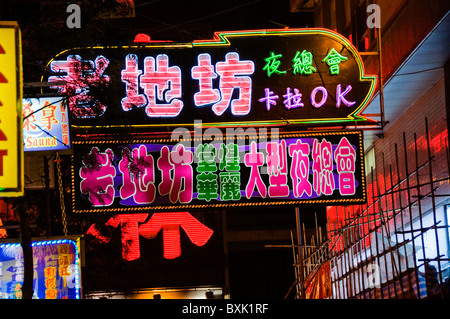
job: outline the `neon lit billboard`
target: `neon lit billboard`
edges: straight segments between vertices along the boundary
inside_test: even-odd
[[[81,280],[79,246],[78,240],[66,239],[55,239],[53,240],[45,240],[33,241],[32,245],[33,257],[33,299],[80,299]],[[21,299],[22,295],[22,288],[24,277],[24,264],[22,247],[20,243],[2,243],[0,246],[0,299]]]
[[[69,116],[67,107],[64,105],[62,97],[53,97],[51,98],[36,98],[23,100],[23,129],[24,151],[43,151],[66,150],[70,148],[70,143]]]
[[[224,263],[223,238],[223,222],[222,215],[213,210],[181,211],[174,211],[154,212],[150,209],[144,212],[132,213],[109,214],[103,218],[95,218],[95,222],[89,225],[84,238],[86,247],[85,258],[85,264],[83,276],[83,294],[88,297],[92,292],[105,291],[128,291],[132,289],[154,287],[196,287],[216,285],[223,286],[225,282],[223,267]]]
[[[75,154],[72,163],[72,200],[74,212],[130,212],[152,210],[177,210],[261,205],[338,204],[362,203],[366,200],[363,160],[362,131],[337,132],[326,132],[281,134],[276,136],[255,135],[247,140],[238,139],[207,142],[202,139],[177,140],[163,139],[125,141],[74,141]]]
[[[49,62],[48,67],[51,72],[44,75],[43,81],[66,81],[65,85],[55,84],[54,89],[69,96],[69,107],[73,117],[73,128],[134,126],[148,128],[164,126],[192,126],[195,119],[203,119],[205,126],[236,126],[327,125],[335,123],[348,123],[371,124],[375,121],[361,116],[374,91],[376,77],[365,75],[361,58],[350,42],[338,34],[324,29],[284,29],[280,30],[262,30],[215,33],[215,39],[190,43],[157,43],[135,46],[77,48],[61,52]]]

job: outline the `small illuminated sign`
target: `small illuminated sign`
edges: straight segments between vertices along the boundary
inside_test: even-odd
[[[365,202],[366,198],[363,162],[362,131],[345,132],[333,132],[282,134],[268,138],[262,135],[250,137],[248,141],[240,139],[205,142],[201,138],[182,141],[163,139],[128,141],[75,141],[72,168],[73,181],[72,196],[74,212],[120,212],[192,209],[261,205],[340,204],[352,204]]]
[[[70,148],[69,114],[62,97],[51,97],[53,98],[27,99],[23,99],[23,129],[24,151],[46,151],[65,150]]]
[[[56,239],[52,240],[32,241],[33,263],[33,299],[80,299],[80,294],[81,282],[79,244],[77,240],[67,239]],[[2,243],[0,246],[0,299],[22,299],[22,287],[24,279],[24,260],[22,247],[20,243]]]
[[[78,48],[61,52],[48,63],[48,72],[42,79],[49,82],[66,81],[65,85],[55,84],[54,89],[69,96],[69,106],[75,128],[136,126],[146,128],[169,126],[192,125],[197,118],[205,121],[204,126],[241,126],[326,125],[338,123],[349,124],[357,122],[361,124],[373,124],[373,120],[363,117],[361,113],[367,105],[374,92],[376,77],[365,75],[361,58],[350,42],[338,34],[324,29],[283,29],[228,32],[216,33],[214,40],[180,44],[174,43],[156,43],[138,46]]]
[[[15,196],[23,196],[23,180],[24,172],[23,168],[22,123],[21,103],[22,99],[22,76],[21,53],[21,41],[19,25],[15,22],[4,22],[0,21],[0,197]]]

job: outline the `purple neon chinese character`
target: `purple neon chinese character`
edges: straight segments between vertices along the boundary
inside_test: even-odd
[[[339,175],[339,191],[341,195],[351,195],[355,194],[355,167],[356,153],[346,137],[343,137],[339,143],[335,151],[334,155],[337,166],[337,171]]]
[[[299,140],[297,140],[296,144],[289,145],[289,154],[292,158],[290,173],[291,178],[293,183],[293,193],[295,197],[301,197],[305,193],[310,197],[312,194],[312,186],[308,179],[309,175],[309,167],[310,163],[309,158],[310,146],[306,143],[304,143]]]
[[[193,153],[185,149],[183,145],[179,144],[176,149],[170,152],[167,146],[163,146],[161,150],[161,155],[157,162],[157,166],[161,171],[162,181],[158,187],[159,192],[161,195],[165,195],[169,194],[170,201],[174,203],[179,200],[180,203],[188,203],[192,200],[193,190],[193,171],[191,165],[193,161]],[[173,173],[173,179],[171,176]]]
[[[142,71],[138,69],[138,59],[137,55],[133,54],[128,54],[125,59],[126,69],[121,71],[121,76],[122,82],[126,83],[126,96],[121,101],[122,106],[123,110],[127,111],[135,108],[145,106],[147,102],[144,94],[138,94],[139,86],[139,77]]]
[[[244,162],[247,167],[251,167],[251,171],[248,183],[245,190],[248,200],[252,195],[255,185],[255,183],[258,190],[262,197],[266,198],[266,187],[263,182],[258,168],[264,164],[264,154],[260,152],[257,152],[256,144],[253,140],[251,143],[251,148],[249,153],[245,154],[245,158]]]
[[[221,94],[221,100],[213,105],[212,109],[216,115],[221,116],[231,103],[231,111],[233,115],[245,115],[250,112],[251,102],[252,81],[249,76],[243,76],[253,74],[255,68],[252,60],[239,61],[239,54],[235,52],[226,53],[225,61],[216,63],[216,71],[220,78],[219,87]],[[239,98],[232,100],[232,97],[234,89],[239,89]]]

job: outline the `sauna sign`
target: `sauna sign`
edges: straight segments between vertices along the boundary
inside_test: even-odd
[[[74,127],[112,127],[130,126],[149,127],[191,125],[198,119],[202,119],[205,126],[214,126],[327,125],[331,123],[372,123],[373,121],[361,115],[373,94],[376,78],[365,74],[362,61],[356,49],[344,38],[338,34],[324,29],[284,29],[229,32],[216,33],[214,39],[187,43],[152,43],[136,46],[78,48],[61,52],[50,61],[44,79],[55,83],[54,89],[69,96],[69,106]]]
[[[132,141],[126,143],[122,141],[74,141],[75,154],[72,165],[73,184],[72,197],[74,211],[84,213],[146,211],[192,209],[263,205],[336,204],[363,203],[366,198],[363,162],[362,131],[344,132],[298,133],[267,139],[260,136],[245,143],[241,140],[213,143],[195,140],[176,143],[167,139]]]

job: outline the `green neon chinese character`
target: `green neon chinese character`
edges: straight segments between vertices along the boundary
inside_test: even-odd
[[[307,75],[311,74],[317,70],[312,66],[313,62],[313,56],[311,52],[306,52],[308,51],[304,50],[301,54],[298,50],[293,60],[291,61],[295,64],[293,64],[293,73],[296,74],[303,74]]]
[[[330,74],[335,75],[339,74],[339,65],[342,61],[346,61],[348,58],[340,54],[333,48],[328,54],[322,61],[322,62],[326,62],[326,63],[330,68]]]
[[[200,144],[197,148],[195,152],[196,155],[199,161],[198,160],[197,172],[215,172],[217,169],[217,167],[214,159],[216,154],[216,150],[213,144]]]
[[[220,162],[219,163],[219,170],[223,170],[225,169],[228,171],[239,171],[240,169],[239,162],[239,158],[238,145],[236,144],[230,143],[226,145],[222,143],[219,150],[218,157]]]
[[[274,73],[278,75],[286,73],[286,71],[279,71],[278,69],[281,63],[282,62],[278,60],[282,58],[282,54],[275,55],[275,53],[274,52],[270,52],[270,57],[265,58],[266,63],[265,67],[264,65],[263,71],[266,71],[269,77]]]
[[[208,173],[202,173],[196,176],[197,183],[198,199],[203,199],[209,202],[212,199],[218,199],[218,190],[217,175],[210,172],[206,172]]]
[[[219,172],[220,182],[220,197],[221,201],[236,200],[241,200],[240,183],[240,172]]]

